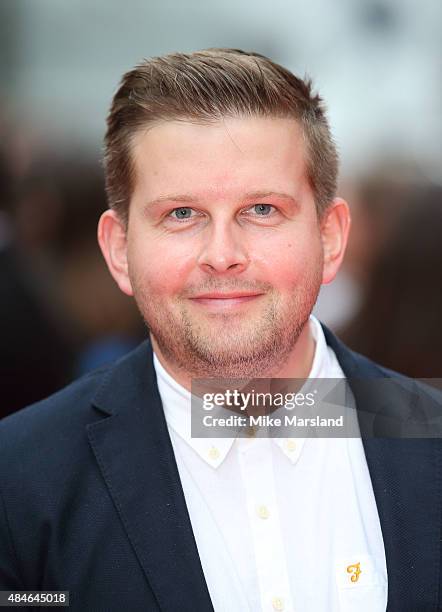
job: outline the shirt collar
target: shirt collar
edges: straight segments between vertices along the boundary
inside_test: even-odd
[[[154,352],[153,360],[157,378],[157,382],[167,424],[210,466],[217,468],[224,460],[235,442],[235,438],[191,438],[191,393],[174,379],[164,368]],[[319,321],[311,314],[309,322],[315,342],[315,352],[310,372],[308,378],[315,378],[338,377],[334,371],[332,349],[328,347]],[[272,438],[273,441],[292,464],[298,462],[306,438]],[[246,452],[248,447],[259,439],[251,437],[250,439],[238,438],[241,452]]]

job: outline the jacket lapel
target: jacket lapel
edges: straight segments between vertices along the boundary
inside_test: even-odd
[[[366,385],[358,384],[362,379],[385,378],[391,374],[367,359],[350,351],[328,330],[324,328],[327,342],[335,352],[355,397],[364,448],[378,510],[385,548],[388,578],[388,610],[438,610],[438,590],[440,567],[440,541],[442,494],[441,443],[439,439],[407,439],[380,437],[365,437],[363,432],[368,433],[373,422],[373,416],[383,407],[394,415],[402,409],[406,409],[411,400],[403,394],[399,401],[386,404],[381,392],[376,396],[376,384]]]
[[[164,612],[213,610],[193,534],[182,488],[156,382],[150,345],[147,341],[111,369],[92,403],[107,417],[87,426],[88,437],[104,479],[136,555],[161,608]]]

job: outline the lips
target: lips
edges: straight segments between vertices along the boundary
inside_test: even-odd
[[[262,293],[240,292],[231,292],[227,293],[209,293],[200,295],[190,299],[193,303],[207,310],[216,312],[220,311],[224,312],[233,310],[239,308],[243,305],[256,300],[263,295]]]
[[[219,293],[213,292],[211,293],[203,294],[196,296],[190,299],[201,300],[205,299],[218,300],[232,299],[253,297],[263,294],[259,292],[239,292]]]

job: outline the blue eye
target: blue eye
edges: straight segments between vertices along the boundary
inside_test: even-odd
[[[183,219],[187,219],[191,218],[191,214],[192,210],[190,207],[181,207],[176,209],[175,209],[171,212],[172,216],[176,214],[175,218],[179,220]]]
[[[254,209],[256,213],[260,216],[265,216],[269,215],[274,207],[272,205],[266,204],[258,204],[253,206]]]

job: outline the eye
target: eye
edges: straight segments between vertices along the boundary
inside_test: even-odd
[[[174,209],[170,212],[170,216],[175,219],[178,220],[186,220],[191,218],[192,216],[193,209],[189,207],[182,207]]]
[[[275,211],[275,207],[269,204],[264,204],[260,203],[262,204],[257,204],[251,207],[249,210],[253,210],[258,216],[268,216],[273,212]]]

